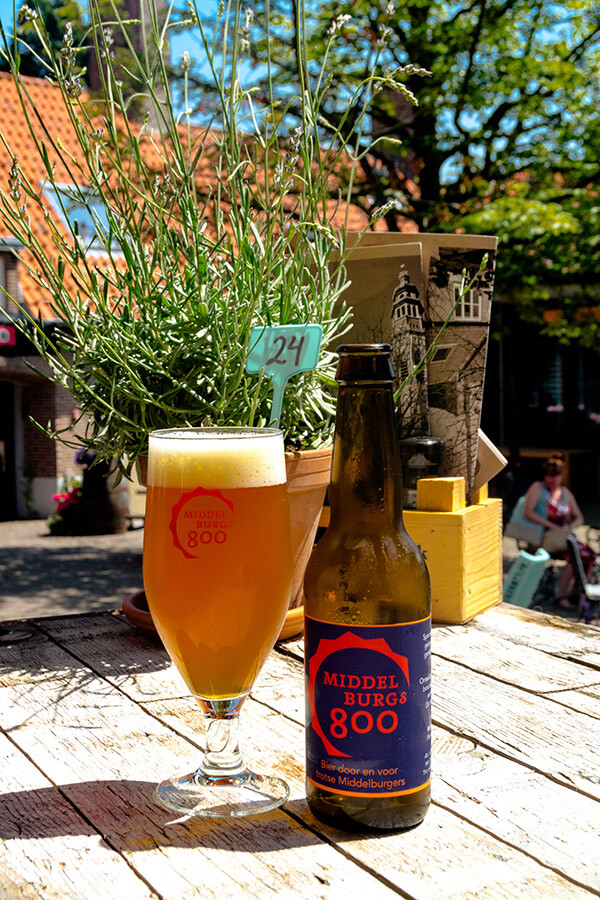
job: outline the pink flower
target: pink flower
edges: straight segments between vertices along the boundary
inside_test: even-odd
[[[52,499],[58,504],[57,511],[59,513],[71,506],[77,504],[80,496],[80,489],[77,487],[72,487],[68,493],[58,493],[52,496]]]

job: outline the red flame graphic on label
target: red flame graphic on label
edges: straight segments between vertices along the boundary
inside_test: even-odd
[[[352,648],[369,650],[387,657],[398,665],[405,677],[408,685],[410,685],[408,662],[407,658],[393,652],[384,638],[365,639],[350,632],[346,632],[336,639],[322,639],[309,662],[308,669],[308,697],[311,713],[311,723],[314,730],[319,736],[323,742],[327,753],[331,756],[337,756],[350,758],[350,755],[339,750],[328,740],[318,719],[315,700],[315,686],[317,673],[324,660],[332,654],[339,651]]]

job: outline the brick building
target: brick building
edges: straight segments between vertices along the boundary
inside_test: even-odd
[[[39,357],[27,352],[24,339],[2,312],[6,307],[13,318],[17,312],[13,304],[3,294],[4,302],[0,311],[0,519],[22,518],[33,515],[47,516],[55,511],[56,505],[51,496],[63,486],[63,481],[80,473],[82,469],[75,463],[74,450],[48,437],[32,423],[32,419],[54,430],[69,428],[73,421],[73,400],[67,391],[44,378],[44,374],[49,374],[48,367]],[[0,250],[0,257],[7,268],[17,260]],[[13,293],[8,283],[6,290]]]
[[[52,496],[63,485],[63,480],[81,472],[75,461],[74,450],[47,437],[31,422],[32,418],[53,430],[68,428],[73,422],[73,400],[68,392],[44,378],[49,371],[32,346],[11,322],[22,315],[14,299],[33,316],[42,318],[45,328],[50,328],[54,318],[48,293],[44,292],[23,263],[28,261],[26,252],[9,233],[0,211],[0,349],[0,519],[20,518],[36,514],[42,516],[52,514],[57,508]],[[33,185],[43,186],[44,168],[26,124],[11,75],[0,72],[0,127],[10,146],[11,153],[0,143],[0,180],[6,192],[14,157]],[[34,106],[43,110],[46,120],[52,122],[54,136],[72,153],[77,153],[78,145],[58,90],[42,80],[26,78],[25,82]],[[28,212],[37,237],[51,255],[53,249],[48,226],[39,210],[33,207]],[[57,213],[53,220],[66,231]]]

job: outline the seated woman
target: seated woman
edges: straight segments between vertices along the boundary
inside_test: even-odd
[[[572,530],[584,523],[584,518],[574,496],[570,490],[563,486],[564,457],[562,453],[556,452],[543,463],[543,481],[535,481],[526,492],[523,513],[525,519],[548,530],[561,529],[567,526]],[[557,597],[567,599],[574,589],[574,579],[566,548],[552,555],[567,560],[567,565],[562,570],[557,589]],[[578,542],[586,573],[588,577],[595,562],[595,552],[588,545]]]

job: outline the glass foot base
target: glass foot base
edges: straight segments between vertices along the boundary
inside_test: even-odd
[[[210,777],[199,770],[184,776],[164,781],[155,790],[154,799],[163,808],[188,816],[202,816],[216,818],[229,818],[253,815],[273,810],[285,803],[289,796],[289,787],[285,781],[274,776],[261,775],[245,771],[234,777]]]

